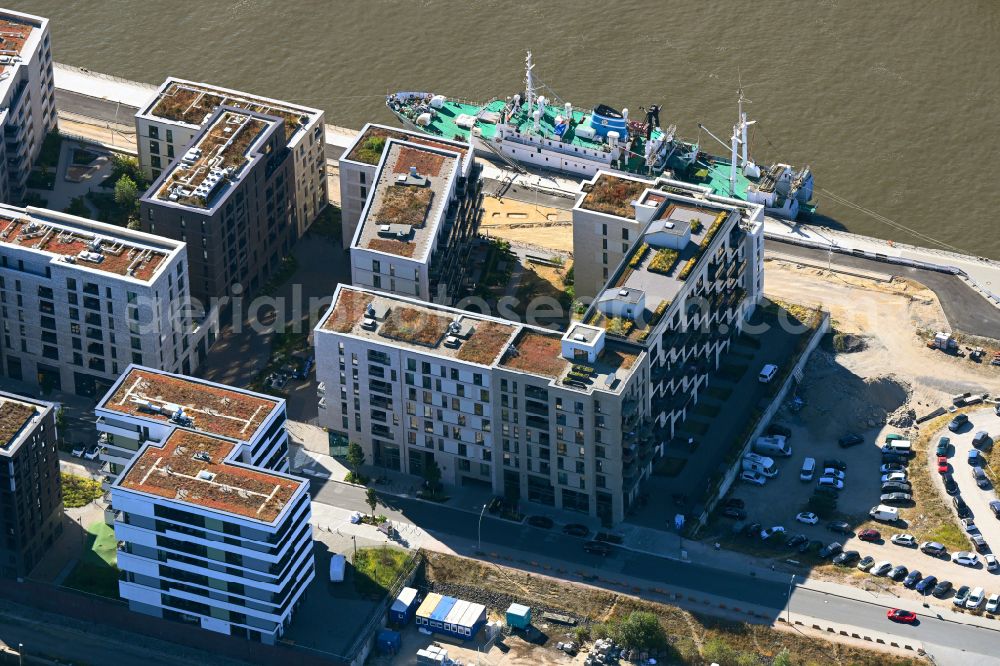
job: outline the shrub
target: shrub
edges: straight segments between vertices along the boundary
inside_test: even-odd
[[[673,268],[679,257],[678,251],[664,248],[657,251],[647,268],[652,272],[664,274],[668,274]]]
[[[623,337],[627,337],[634,327],[634,323],[630,320],[619,317],[615,317],[607,320],[605,327],[609,334],[615,335]]]
[[[62,473],[61,480],[63,495],[63,503],[66,508],[80,508],[99,498],[103,493],[100,482],[72,474]]]
[[[694,268],[697,263],[698,257],[696,256],[689,259],[678,275],[678,279],[685,280],[690,274]]]
[[[639,266],[643,260],[650,248],[646,243],[642,243],[630,260],[628,266],[633,269]]]

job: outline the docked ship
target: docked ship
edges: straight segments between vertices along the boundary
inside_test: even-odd
[[[602,104],[586,109],[536,93],[532,56],[528,51],[525,61],[525,91],[511,96],[477,103],[428,92],[397,92],[387,96],[386,106],[406,127],[435,136],[469,142],[478,154],[518,165],[528,165],[589,178],[599,170],[617,171],[646,177],[663,175],[710,187],[714,193],[764,205],[767,213],[794,220],[801,211],[812,211],[813,176],[808,165],[798,170],[787,164],[757,165],[748,156],[748,128],[755,122],[748,119],[743,107],[745,99],[740,91],[737,119],[728,145],[700,124],[700,130],[729,150],[729,157],[717,156],[704,151],[699,144],[678,138],[675,124],[662,129],[659,104],[643,110],[643,120],[630,119],[628,108],[618,109]]]

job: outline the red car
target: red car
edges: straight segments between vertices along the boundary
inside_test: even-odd
[[[943,474],[948,474],[950,470],[950,465],[946,462],[939,462],[938,466],[938,470],[940,474],[945,475]]]
[[[858,534],[858,538],[863,541],[870,542],[875,542],[880,540],[881,536],[879,531],[874,529],[865,529]]]
[[[898,609],[891,609],[887,611],[887,618],[892,621],[901,623],[912,624],[916,623],[917,617],[915,613],[905,610],[896,608]]]

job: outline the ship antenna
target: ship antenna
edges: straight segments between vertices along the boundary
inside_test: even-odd
[[[525,62],[525,90],[527,106],[529,110],[532,108],[534,101],[534,87],[532,73],[534,65],[532,61],[532,55],[531,51],[527,51]]]
[[[738,101],[739,125],[741,130],[742,148],[741,152],[742,162],[744,166],[748,163],[748,143],[747,130],[748,126],[754,124],[755,121],[747,121],[747,115],[743,110],[744,101],[748,104],[753,103],[745,97],[741,82],[738,91],[739,96]]]

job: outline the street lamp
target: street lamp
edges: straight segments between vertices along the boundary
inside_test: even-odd
[[[19,666],[23,666],[23,643],[18,643],[18,660]]]
[[[481,511],[478,523],[477,551],[481,551],[481,528],[483,516],[487,507],[487,504],[484,504]]]
[[[789,625],[791,624],[790,617],[790,610],[791,596],[795,578],[794,572],[791,576],[788,591],[788,601],[786,605],[786,621]]]

